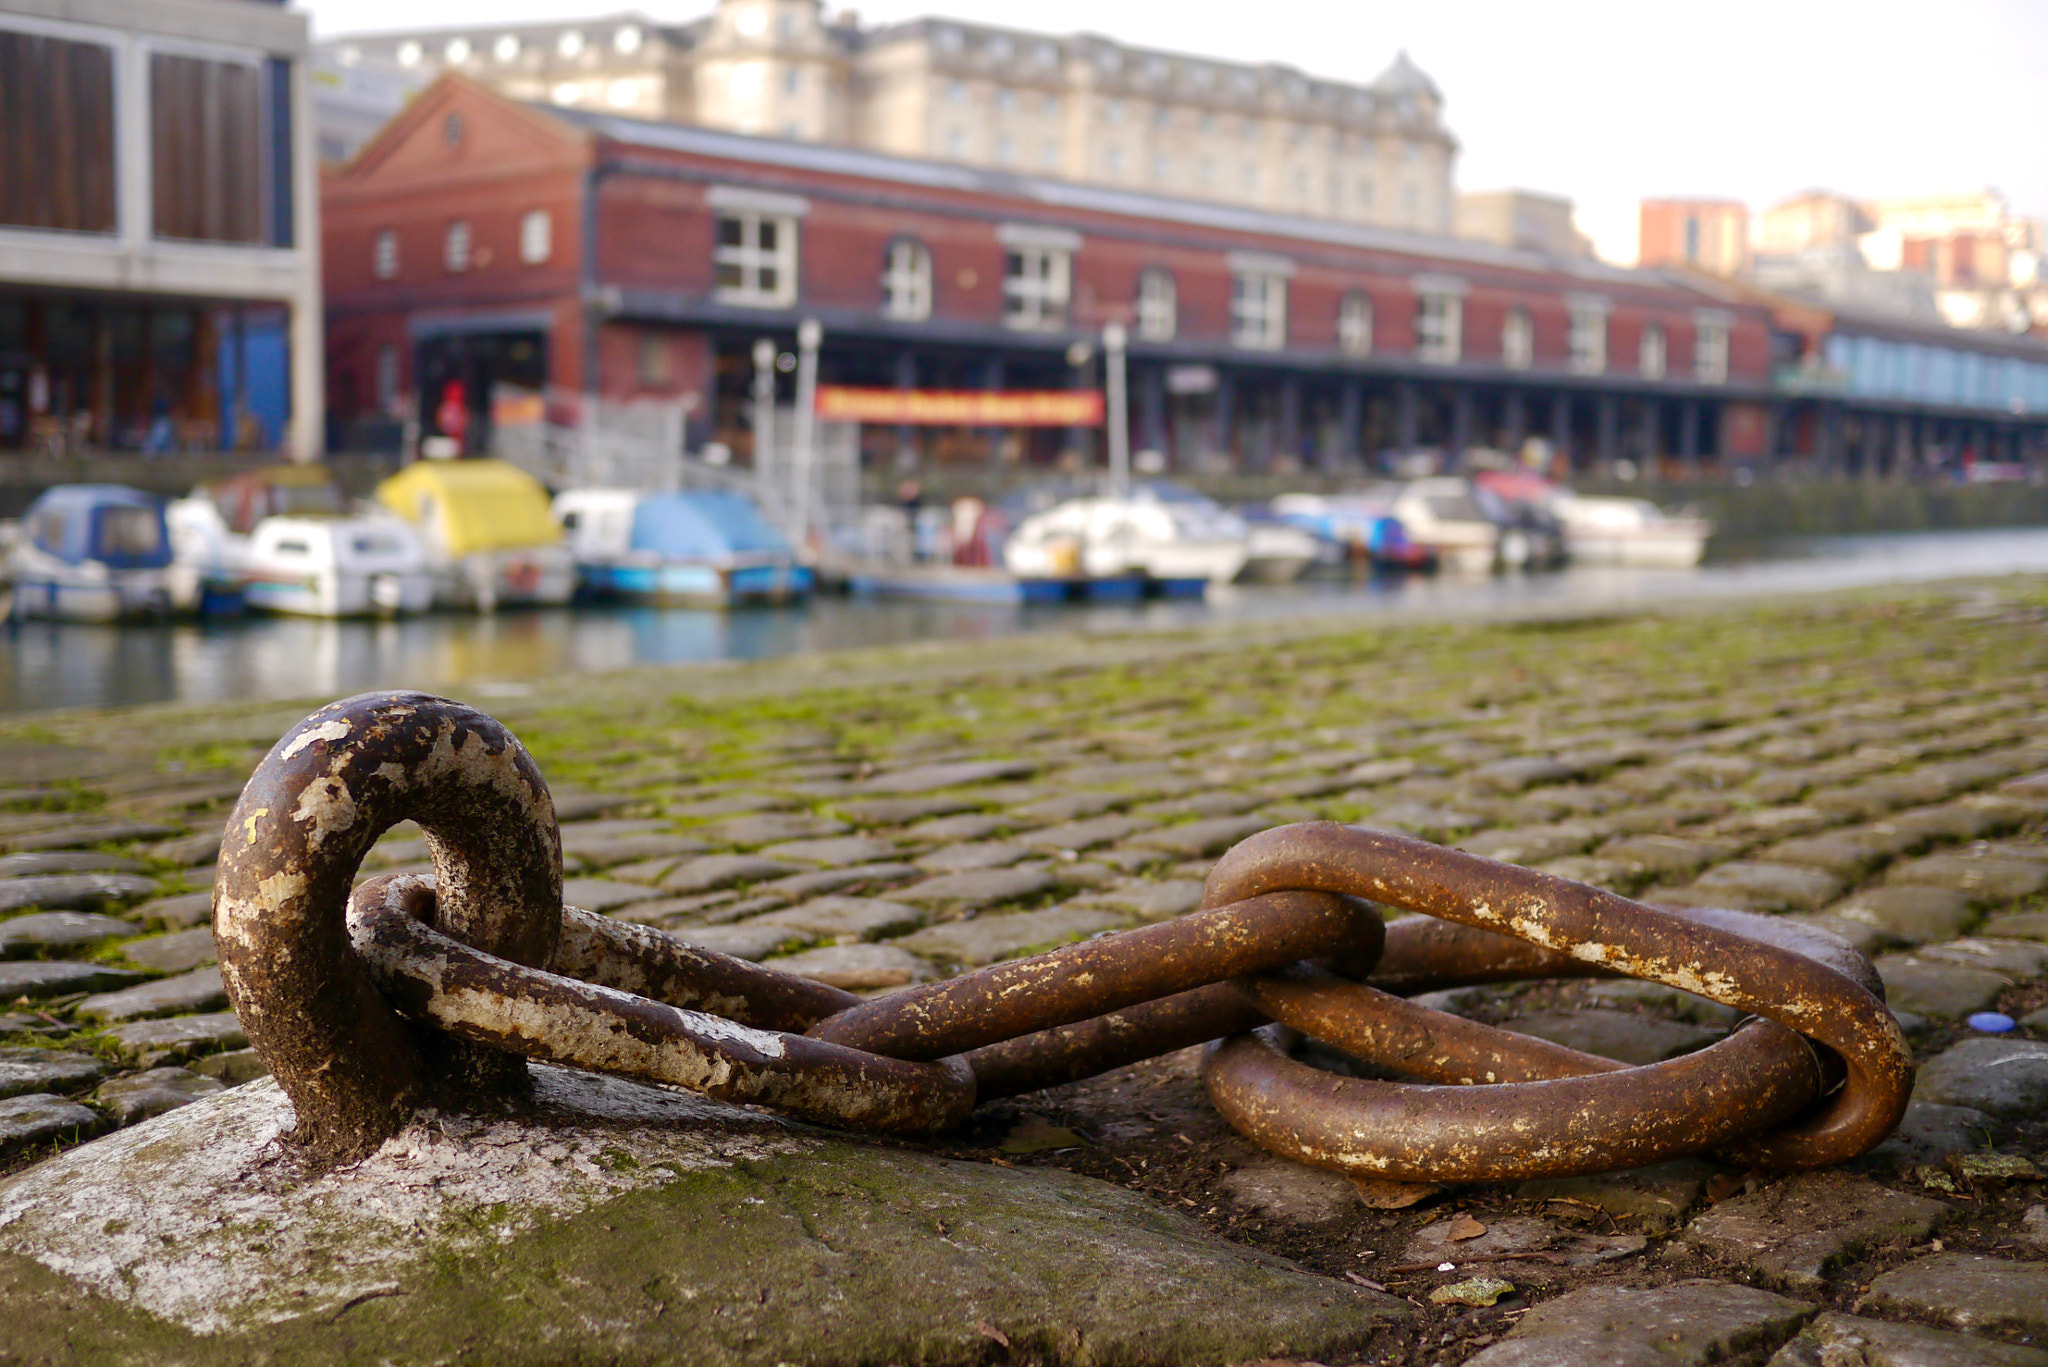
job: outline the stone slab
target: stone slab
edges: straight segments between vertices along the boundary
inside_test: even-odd
[[[247,1047],[248,1041],[236,1015],[231,1010],[194,1015],[137,1021],[116,1026],[104,1031],[99,1038],[107,1040],[126,1062],[147,1068],[188,1059],[194,1054]]]
[[[875,795],[909,795],[1032,776],[1040,766],[1035,760],[962,761],[915,766],[882,773],[858,785],[861,797]]]
[[[267,1079],[209,1097],[0,1182],[0,1306],[13,1352],[32,1360],[57,1353],[96,1363],[285,1361],[309,1364],[467,1359],[524,1367],[575,1361],[732,1367],[783,1362],[906,1362],[952,1367],[989,1361],[999,1334],[1017,1355],[1142,1366],[1348,1355],[1409,1312],[1400,1301],[1213,1238],[1191,1220],[1122,1188],[1060,1171],[973,1164],[820,1135],[755,1113],[613,1080],[536,1068],[536,1108],[510,1118],[435,1117],[410,1127],[364,1163],[309,1181],[264,1160],[291,1112]]]
[[[985,907],[1034,897],[1052,890],[1056,884],[1047,869],[1036,867],[1010,867],[937,875],[893,892],[892,899],[921,905]]]
[[[605,912],[637,902],[650,900],[659,895],[654,887],[611,879],[570,877],[564,880],[562,897],[565,904],[597,912]]]
[[[805,943],[812,937],[808,933],[786,925],[766,925],[743,921],[724,925],[687,925],[668,928],[668,933],[677,939],[739,958],[759,961],[780,950]]]
[[[119,872],[136,873],[144,871],[145,865],[131,858],[97,851],[71,851],[67,850],[16,854],[0,856],[0,880],[31,876],[62,874]]]
[[[147,1017],[218,1010],[228,1003],[219,968],[209,966],[187,973],[85,998],[73,1009],[81,1018],[118,1022]]]
[[[1915,1315],[1970,1333],[2037,1337],[2048,1333],[2048,1263],[2001,1260],[1972,1254],[1945,1252],[1926,1257],[1876,1277],[1855,1309]]]
[[[1127,916],[1098,908],[1065,905],[1040,911],[989,915],[932,926],[892,942],[911,952],[945,962],[977,967],[1027,950],[1053,947],[1127,924]]]
[[[210,922],[212,911],[212,892],[208,890],[178,894],[145,902],[128,910],[125,916],[140,926],[159,924],[169,927],[190,927]]]
[[[1192,879],[1167,879],[1159,881],[1131,881],[1094,892],[1075,900],[1081,904],[1105,907],[1125,911],[1143,921],[1152,922],[1166,920],[1195,910],[1199,907],[1203,890],[1202,882]]]
[[[0,1158],[8,1157],[35,1145],[68,1140],[82,1134],[89,1135],[101,1126],[101,1117],[94,1110],[49,1093],[30,1093],[0,1100]],[[5,1231],[0,1227],[0,1247],[4,1247]]]
[[[2010,978],[1989,970],[1925,958],[1915,954],[1886,954],[1873,961],[1885,985],[1887,1002],[1894,1008],[1941,1020],[1959,1020],[1991,1006],[2000,992],[2012,984]]]
[[[1827,1311],[1821,1314],[1769,1359],[1765,1367],[2048,1367],[2048,1351],[1914,1324],[1902,1324]]]
[[[1977,917],[1971,898],[1951,889],[1927,886],[1895,885],[1864,890],[1829,908],[1827,915],[1871,925],[1893,940],[1912,946],[1951,939],[1961,934]]]
[[[923,926],[926,914],[903,903],[882,899],[845,896],[826,896],[740,923],[744,925],[779,925],[791,927],[816,937],[829,940],[873,940],[908,932]]]
[[[1684,1238],[1695,1246],[1739,1264],[1765,1285],[1813,1296],[1826,1290],[1826,1273],[1875,1245],[1899,1238],[1914,1243],[1930,1236],[1952,1212],[1939,1200],[1892,1191],[1866,1179],[1838,1173],[1801,1174],[1725,1201],[1694,1219],[1686,1228]]]
[[[758,852],[762,857],[837,868],[894,860],[900,851],[895,841],[871,836],[842,835],[820,838],[783,841],[765,847]]]
[[[920,856],[913,861],[916,867],[930,874],[960,873],[1011,866],[1033,855],[1034,851],[1027,846],[1006,840],[973,840],[944,844]]]
[[[1963,893],[1982,906],[2005,906],[2048,889],[2048,864],[1991,857],[1972,857],[1965,855],[1935,855],[1896,867],[1887,874],[1887,882],[1946,888]]]
[[[1694,1280],[1643,1290],[1598,1286],[1582,1288],[1536,1306],[1523,1316],[1506,1339],[1467,1359],[1466,1367],[1702,1367],[1774,1345],[1791,1336],[1815,1310],[1811,1304],[1752,1287]]]
[[[1120,814],[1106,814],[1083,820],[1066,822],[1020,833],[1012,837],[1018,843],[1040,849],[1083,851],[1122,840],[1157,826],[1157,822],[1144,817]]]
[[[2048,945],[2022,939],[1985,936],[1960,939],[1921,948],[1918,952],[1920,959],[1982,969],[2016,979],[2034,978],[2048,971]]]
[[[1505,1028],[1591,1054],[1634,1065],[1654,1063],[1690,1051],[1719,1038],[1720,1030],[1604,1008],[1590,1008],[1574,1011],[1529,1013],[1503,1022]]]
[[[182,973],[217,961],[217,949],[210,926],[132,940],[121,946],[121,952],[127,959],[151,971],[169,974]]]
[[[144,976],[134,971],[93,964],[58,961],[29,960],[25,961],[0,961],[0,1002],[10,1002],[21,997],[37,999],[84,991],[88,992],[121,987],[138,982]]]
[[[602,868],[635,862],[681,858],[708,851],[711,846],[704,840],[671,832],[651,830],[642,832],[594,837],[572,838],[573,826],[562,831],[565,861],[591,868]]]
[[[1724,1169],[1699,1159],[1682,1159],[1635,1169],[1573,1177],[1534,1179],[1521,1183],[1514,1194],[1522,1200],[1565,1201],[1597,1208],[1611,1215],[1636,1219],[1651,1228],[1666,1228],[1683,1217],[1699,1202],[1707,1182]]]
[[[1204,857],[1219,854],[1241,840],[1274,824],[1265,818],[1253,815],[1208,818],[1182,824],[1155,828],[1133,836],[1124,843],[1188,858]]]
[[[769,967],[854,992],[888,989],[931,980],[937,976],[929,962],[893,944],[856,943],[832,945],[766,960]]]
[[[0,921],[0,959],[46,952],[75,950],[102,940],[133,935],[135,927],[127,921],[96,913],[61,911],[29,914]]]
[[[1768,911],[1814,911],[1841,894],[1843,880],[1822,870],[1764,861],[1738,861],[1715,866],[1693,881],[1692,890],[1708,894],[1738,897],[1743,901],[1736,909]]]
[[[187,1105],[203,1096],[221,1091],[223,1083],[178,1067],[161,1067],[115,1078],[104,1082],[92,1098],[121,1126],[134,1125]]]
[[[157,890],[155,881],[142,875],[126,873],[74,873],[30,876],[0,879],[0,912],[37,908],[56,910],[90,909],[149,896]]]
[[[745,854],[721,854],[695,857],[670,868],[660,876],[660,889],[671,894],[685,894],[707,891],[740,883],[758,882],[798,872],[800,867],[787,862]],[[623,870],[614,870],[614,874],[623,875]]]
[[[176,827],[144,822],[104,821],[75,823],[14,834],[0,840],[0,846],[15,852],[68,849],[143,840],[159,840],[179,833]]]
[[[0,1049],[0,1098],[68,1090],[99,1079],[106,1067],[93,1056],[62,1050],[20,1047]]]
[[[1984,1150],[1995,1122],[1989,1115],[1970,1107],[1917,1100],[1910,1102],[1897,1128],[1883,1142],[1851,1162],[1854,1167],[1881,1170],[1896,1170],[1929,1164],[1938,1164],[1953,1154]]]
[[[2040,1114],[2048,1105],[2048,1043],[2007,1037],[1966,1038],[1920,1066],[1914,1090],[1914,1100],[1972,1108],[1996,1117],[2011,1119]]]

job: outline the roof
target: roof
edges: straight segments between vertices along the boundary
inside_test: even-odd
[[[378,484],[376,500],[419,527],[452,558],[474,553],[555,544],[562,534],[551,516],[547,492],[531,475],[504,462],[491,459],[419,460]]]
[[[1583,280],[1699,292],[1692,282],[1664,272],[1639,270],[1457,238],[1327,220],[1229,204],[967,166],[866,150],[633,119],[591,110],[532,105],[555,118],[622,145],[726,160],[741,164],[734,177],[743,178],[757,168],[826,174],[912,187],[1035,202],[1046,207],[1182,224],[1256,236],[1293,238],[1303,243],[1371,249],[1439,261],[1579,277]]]
[[[1443,99],[1441,92],[1432,79],[1417,66],[1403,49],[1398,52],[1392,65],[1371,83],[1371,89],[1388,96],[1426,96],[1442,104]]]

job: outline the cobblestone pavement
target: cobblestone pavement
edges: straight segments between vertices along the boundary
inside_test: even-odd
[[[877,992],[1190,911],[1212,860],[1239,838],[1279,822],[1327,818],[1401,831],[1664,903],[1735,907],[1803,919],[1871,952],[1922,1059],[1916,1100],[1898,1136],[1847,1170],[1782,1180],[1693,1160],[1616,1177],[1392,1194],[1263,1157],[1208,1113],[1187,1055],[992,1108],[939,1151],[1016,1165],[1061,1165],[1155,1194],[1223,1235],[1409,1298],[1416,1312],[1358,1360],[1427,1363],[2048,1364],[2048,657],[2048,583],[2016,581],[1726,608],[1429,628],[1300,622],[1194,634],[1043,637],[692,671],[641,671],[471,697],[519,731],[557,788],[571,902],[860,992]],[[56,715],[0,725],[0,1171],[262,1075],[223,994],[206,919],[219,824],[251,763],[308,705]],[[1725,1032],[1725,1008],[1623,981],[1442,993],[1447,1007],[1628,1062],[1670,1057]],[[418,831],[401,826],[372,855],[377,869],[424,868]],[[1996,1036],[1962,1023],[1993,1009],[2019,1022]]]

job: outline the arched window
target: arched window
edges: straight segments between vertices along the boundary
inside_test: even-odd
[[[1528,368],[1533,362],[1533,324],[1528,311],[1519,305],[1509,308],[1503,323],[1501,350],[1503,365],[1516,369]]]
[[[1136,303],[1136,333],[1139,338],[1150,341],[1171,341],[1177,333],[1177,288],[1173,275],[1162,267],[1146,268],[1139,276]]]
[[[1337,328],[1339,347],[1344,355],[1357,357],[1370,355],[1373,345],[1373,317],[1371,300],[1363,290],[1354,290],[1345,294],[1340,304]]]
[[[1667,364],[1667,341],[1665,331],[1661,325],[1653,322],[1646,325],[1642,334],[1639,352],[1639,372],[1644,378],[1659,379],[1665,375]]]
[[[928,318],[932,307],[932,266],[930,252],[923,244],[908,238],[899,238],[890,243],[885,260],[885,270],[881,280],[884,299],[884,315],[893,319],[916,321]]]

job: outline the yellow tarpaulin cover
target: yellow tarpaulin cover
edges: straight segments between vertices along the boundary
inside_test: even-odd
[[[544,487],[527,472],[494,459],[419,460],[377,485],[376,500],[425,531],[453,558],[480,552],[555,544],[562,534],[550,515],[550,502]]]

